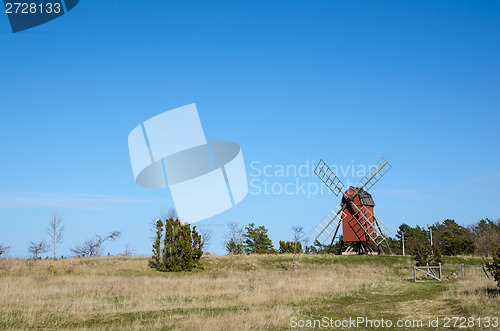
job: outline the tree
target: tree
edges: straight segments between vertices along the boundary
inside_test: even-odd
[[[153,251],[152,249],[153,254],[152,259],[150,262],[150,266],[156,268],[160,267],[161,259],[161,242],[163,234],[163,224],[162,220],[158,220],[156,223],[156,233],[155,240],[153,244]]]
[[[395,255],[402,255],[402,243],[401,241],[391,237],[386,237],[386,241],[390,248],[391,252]]]
[[[471,234],[466,229],[455,222],[455,220],[447,219],[441,223],[437,223],[431,227],[433,230],[434,244],[439,246],[444,255],[452,256],[465,254],[470,255],[475,251],[475,245]]]
[[[0,258],[7,255],[8,254],[9,254],[12,248],[11,246],[6,245],[2,243],[0,243]]]
[[[281,254],[290,253],[294,254],[299,251],[301,252],[303,251],[302,246],[300,242],[297,243],[293,241],[281,241],[280,239],[279,244],[279,251]]]
[[[487,264],[487,269],[490,271],[494,278],[497,283],[497,286],[500,287],[500,245],[497,245],[494,250],[493,255],[493,262]]]
[[[210,228],[202,227],[200,228],[199,228],[198,232],[201,236],[201,241],[205,252],[207,251],[211,240],[213,236],[213,232]]]
[[[135,254],[135,250],[131,245],[129,242],[128,244],[126,244],[124,249],[122,253],[119,255],[126,256],[133,256]]]
[[[226,250],[229,254],[236,255],[243,253],[243,236],[244,230],[235,222],[228,222],[227,225],[229,229],[229,234],[225,235],[226,241],[225,246]]]
[[[49,251],[49,247],[47,243],[43,240],[39,242],[35,242],[31,241],[29,246],[28,247],[28,252],[30,256],[33,260],[36,260],[40,258],[39,254],[40,255]]]
[[[46,230],[50,237],[50,242],[52,243],[53,247],[53,258],[55,261],[56,257],[56,245],[63,242],[63,237],[64,225],[62,225],[62,216],[57,213],[53,213],[53,214],[50,219],[49,224],[49,225]]]
[[[430,241],[429,233],[423,228],[418,225],[414,228],[404,223],[398,227],[400,228],[395,235],[402,245],[402,238],[404,234],[405,252],[412,252],[418,245],[422,245]]]
[[[302,226],[293,226],[291,227],[294,233],[293,239],[294,247],[294,252],[292,253],[297,254],[302,253],[302,246],[307,246],[308,240],[307,236],[306,235]]]
[[[500,244],[500,219],[493,221],[487,218],[479,221],[469,226],[468,229],[471,234],[475,244],[477,250],[476,250],[479,255],[487,257],[492,256],[495,247]]]
[[[430,243],[425,243],[423,244],[417,244],[415,248],[413,249],[412,254],[417,266],[438,265],[441,261],[441,252],[439,246],[435,245],[431,246]]]
[[[191,231],[192,243],[193,257],[194,263],[196,267],[200,267],[199,262],[203,254],[204,250],[204,246],[207,239],[206,238],[204,239],[202,234],[198,233],[196,229],[196,226],[193,226],[192,233]]]
[[[293,256],[292,269],[295,269],[295,267],[297,263],[298,258],[303,251],[302,246],[302,245],[307,246],[308,239],[306,235],[302,226],[293,226],[291,227],[294,233],[293,240]]]
[[[196,231],[196,227],[191,228],[189,223],[182,224],[180,220],[170,218],[163,222],[159,219],[156,224],[156,238],[153,245],[153,254],[150,266],[160,271],[190,271],[196,268],[202,268],[199,262],[203,253],[203,245],[201,235]],[[160,249],[160,244],[163,238],[163,245]]]
[[[151,236],[150,239],[155,240],[156,240],[156,230],[157,232],[156,225],[158,220],[161,220],[165,224],[167,220],[171,218],[174,219],[180,219],[178,216],[175,208],[171,207],[167,212],[162,212],[157,216],[152,219],[150,225]]]
[[[95,234],[95,238],[86,239],[82,245],[77,245],[73,248],[69,250],[74,253],[78,256],[89,257],[100,255],[102,247],[102,245],[105,241],[114,240],[118,239],[121,235],[121,231],[112,231],[108,236],[104,237]]]
[[[250,223],[246,228],[245,226],[246,231],[243,235],[244,239],[244,251],[249,254],[252,253],[260,254],[264,254],[275,253],[275,251],[272,242],[268,236],[268,229],[263,226],[260,226],[256,228],[254,223]]]
[[[319,240],[315,239],[314,244],[309,247],[311,252],[315,254],[327,254],[329,246],[327,245],[322,244]],[[340,237],[339,241],[343,240]]]

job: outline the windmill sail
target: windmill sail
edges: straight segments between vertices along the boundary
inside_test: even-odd
[[[375,165],[371,167],[369,171],[360,181],[356,186],[360,189],[367,191],[387,173],[392,167],[382,156]]]
[[[343,190],[344,185],[323,160],[321,159],[317,165],[314,172],[329,188],[337,197],[340,193],[344,193]]]
[[[323,244],[329,239],[334,232],[341,221],[343,217],[343,211],[346,207],[344,205],[341,209],[339,206],[335,206],[315,227],[311,232],[319,242]]]

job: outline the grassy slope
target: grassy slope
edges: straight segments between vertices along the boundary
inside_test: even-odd
[[[0,329],[62,329],[199,329],[289,329],[290,317],[295,316],[301,319],[320,319],[324,317],[339,319],[362,316],[372,319],[419,319],[426,320],[430,317],[459,316],[495,316],[500,310],[499,297],[494,282],[480,279],[478,269],[466,269],[466,278],[446,279],[441,282],[414,283],[411,270],[403,268],[412,266],[410,257],[392,256],[302,256],[296,270],[291,270],[292,255],[276,255],[271,256],[211,256],[201,259],[206,269],[189,273],[159,273],[147,267],[147,258],[107,257],[50,261],[0,260]],[[444,258],[444,264],[482,264],[479,258]]]

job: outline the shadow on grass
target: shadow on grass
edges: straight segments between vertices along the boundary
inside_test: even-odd
[[[495,298],[500,297],[500,288],[497,288],[486,287],[482,288],[473,290],[467,290],[463,291],[463,294],[469,295],[473,294],[481,296],[486,296],[490,298]]]
[[[486,287],[488,288],[478,289],[476,290],[476,294],[481,294],[486,295],[489,297],[495,298],[500,297],[500,288],[494,288]]]

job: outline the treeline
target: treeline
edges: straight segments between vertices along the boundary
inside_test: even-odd
[[[413,255],[416,249],[431,243],[432,235],[432,245],[439,249],[440,253],[447,256],[466,255],[492,256],[494,248],[500,244],[500,219],[495,221],[485,218],[467,227],[459,225],[455,220],[448,219],[441,222],[437,222],[426,228],[419,226],[412,227],[407,224],[400,225],[394,237],[387,238],[387,242],[393,254],[402,255],[404,239],[405,254]],[[342,236],[336,240],[330,249],[329,245],[324,245],[315,240],[311,245],[307,245],[307,238],[302,227],[292,227],[293,235],[289,240],[280,240],[278,249],[274,247],[272,242],[268,236],[268,229],[263,226],[256,226],[253,222],[244,228],[233,222],[228,224],[229,232],[226,236],[225,248],[228,254],[235,254],[252,253],[263,254],[292,253],[296,254],[303,253],[326,254],[329,250],[333,254],[338,253],[342,244],[345,250],[354,243],[342,243]],[[373,251],[378,251],[373,243],[367,243]]]
[[[389,241],[394,253],[398,254],[402,254],[402,241],[404,236],[405,249],[407,254],[412,254],[416,247],[425,243],[430,243],[432,238],[432,244],[438,247],[443,255],[451,256],[460,255],[467,255],[492,256],[494,248],[500,244],[500,219],[495,221],[485,218],[467,227],[457,224],[455,220],[448,219],[441,222],[437,222],[426,229],[420,226],[412,227],[406,224],[402,224],[395,236],[397,238]]]

